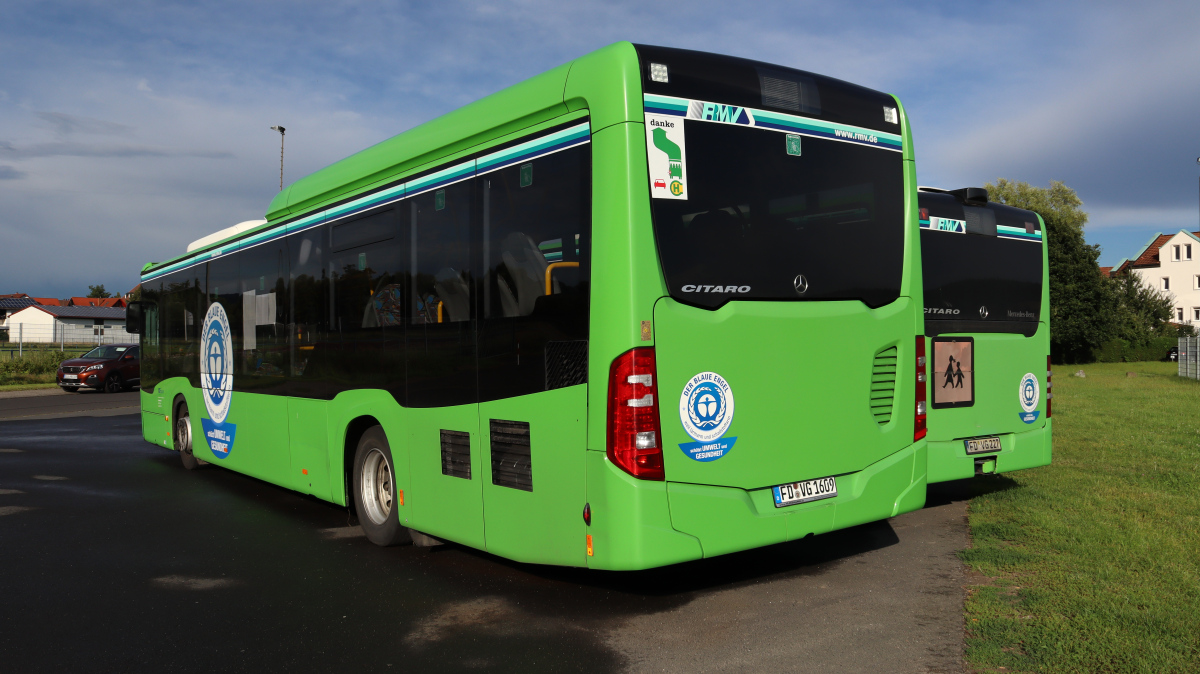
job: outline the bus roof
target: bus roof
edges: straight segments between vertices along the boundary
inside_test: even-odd
[[[142,274],[198,259],[234,240],[253,237],[299,217],[363,194],[444,163],[457,155],[462,156],[502,142],[506,136],[572,112],[587,109],[592,133],[617,123],[645,120],[641,95],[628,95],[628,91],[641,92],[642,84],[637,47],[629,42],[617,42],[450,112],[347,157],[290,184],[274,197],[267,209],[265,223],[239,232],[229,228],[193,243],[203,245],[166,260],[144,265]],[[905,158],[909,158],[908,124],[904,124]],[[613,95],[596,95],[602,91]]]
[[[164,261],[144,265],[142,273],[206,252],[236,238],[246,237],[323,206],[338,202],[436,164],[453,155],[478,148],[499,137],[585,107],[583,99],[567,83],[572,70],[585,72],[589,77],[607,71],[604,84],[614,88],[641,85],[635,47],[630,42],[618,42],[557,67],[436,118],[338,161],[287,186],[269,203],[264,224],[217,240],[206,241],[204,247]],[[591,100],[592,131],[615,123],[642,119],[641,101],[637,97],[613,96],[610,104],[598,106]]]

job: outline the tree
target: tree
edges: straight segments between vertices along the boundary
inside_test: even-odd
[[[97,285],[89,285],[89,293],[86,297],[93,298],[108,298],[112,296],[105,288],[103,284]]]
[[[1076,192],[1058,181],[1052,181],[1049,188],[1034,187],[1026,183],[999,178],[995,183],[984,184],[992,201],[1037,212],[1045,220],[1049,265],[1051,344],[1051,355],[1056,362],[1082,362],[1091,360],[1093,350],[1115,335],[1112,311],[1115,299],[1112,285],[1099,271],[1100,246],[1085,244],[1083,229],[1088,217]]]
[[[1129,272],[1110,280],[1115,303],[1113,318],[1115,335],[1135,346],[1146,346],[1156,337],[1176,336],[1178,330],[1169,322],[1173,316],[1173,302],[1171,298],[1149,284],[1137,274]]]

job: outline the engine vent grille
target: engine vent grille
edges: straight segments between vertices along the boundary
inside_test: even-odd
[[[887,424],[891,419],[893,410],[896,381],[898,350],[894,346],[883,350],[875,355],[873,364],[870,397],[870,403],[871,411],[879,425]]]
[[[530,426],[527,422],[506,421],[491,419],[490,423],[492,484],[533,492],[532,477],[530,435]]]
[[[546,390],[550,390],[587,383],[588,349],[588,340],[574,340],[572,341],[551,341],[546,343],[545,356]]]
[[[470,445],[470,434],[465,432],[441,430],[441,449],[442,473],[448,476],[471,479]]]

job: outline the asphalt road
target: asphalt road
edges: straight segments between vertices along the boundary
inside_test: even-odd
[[[966,482],[938,486],[922,512],[791,543],[647,572],[612,573],[517,564],[463,547],[381,549],[368,543],[341,508],[215,467],[186,472],[174,453],[141,442],[137,415],[113,415],[103,396],[94,396],[98,409],[70,418],[37,417],[0,422],[0,669],[7,671],[334,671],[353,667],[374,671],[732,671],[961,672],[964,573],[954,553],[967,544],[965,517]],[[63,414],[52,395],[20,410]],[[9,410],[13,399],[0,399],[0,410]]]
[[[41,419],[60,418],[87,414],[93,416],[138,413],[139,395],[137,390],[112,394],[89,389],[73,392],[67,392],[55,388],[28,391],[0,392],[0,420],[19,419]]]

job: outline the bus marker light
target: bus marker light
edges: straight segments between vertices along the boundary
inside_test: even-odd
[[[917,335],[916,340],[916,363],[915,404],[914,437],[914,442],[926,437],[927,431],[926,386],[926,364],[925,339],[923,335]]]
[[[607,441],[607,455],[610,461],[635,478],[660,481],[665,479],[663,453],[658,441],[661,436],[656,376],[655,347],[638,347],[623,353],[614,360],[610,369]]]
[[[403,506],[404,504],[404,491],[402,490],[398,490],[398,499],[399,505]]]
[[[586,503],[583,512],[583,518],[587,526],[590,526],[591,522],[591,516],[590,503]]]
[[[586,550],[588,556],[594,556],[592,536],[589,533],[586,537]]]
[[[307,475],[308,473],[307,469],[302,469],[302,474]]]
[[[1046,387],[1047,391],[1046,404],[1046,417],[1047,419],[1051,417],[1052,409],[1052,401],[1053,397],[1052,392],[1052,366],[1049,354],[1047,357],[1047,370],[1046,379],[1047,383]]]

